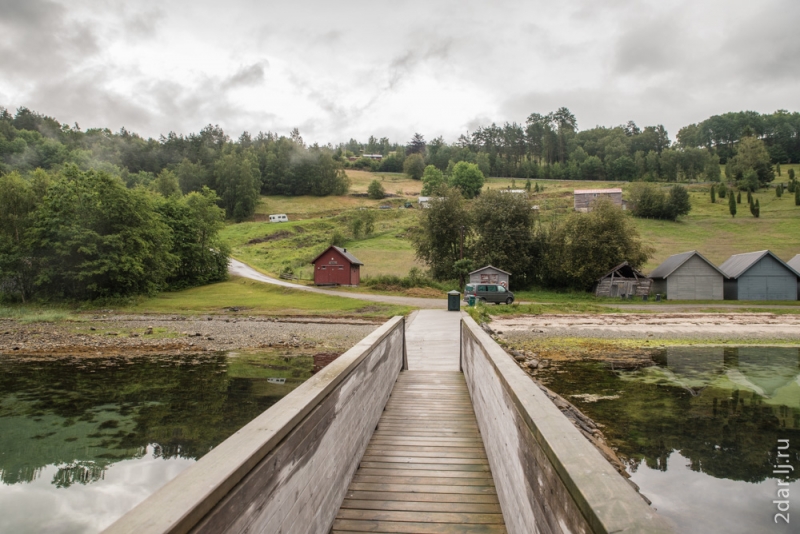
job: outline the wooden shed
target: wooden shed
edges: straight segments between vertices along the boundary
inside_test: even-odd
[[[664,295],[670,300],[722,300],[724,295],[724,281],[726,277],[724,273],[701,254],[694,250],[670,256],[649,275],[653,281],[652,292]]]
[[[503,285],[506,289],[510,289],[510,279],[511,273],[502,270],[489,265],[469,273],[469,283],[472,284],[480,283],[487,284],[498,284]]]
[[[593,203],[600,199],[605,199],[609,200],[614,204],[622,208],[623,207],[622,192],[622,188],[614,188],[610,189],[596,189],[574,190],[574,210],[581,212],[588,212],[592,210]]]
[[[724,300],[798,300],[797,289],[799,273],[793,269],[768,250],[756,252],[733,255],[720,266],[726,277],[724,284]]]
[[[649,294],[651,284],[651,280],[641,272],[629,265],[626,261],[611,270],[602,277],[598,279],[595,294],[596,296],[611,297],[615,297],[623,295],[645,296]]]
[[[787,262],[787,263],[791,268],[800,273],[800,253]],[[800,278],[798,278],[798,286],[797,299],[800,300]]]
[[[314,281],[316,285],[338,285],[357,286],[360,282],[360,266],[364,264],[347,251],[347,249],[334,246],[331,246],[319,255],[311,262],[314,266]]]

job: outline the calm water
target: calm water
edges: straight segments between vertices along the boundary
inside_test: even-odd
[[[131,359],[68,360],[20,362],[0,358],[0,532],[48,532],[53,533],[98,532],[288,393],[311,375],[312,357],[257,353],[229,354],[219,353],[200,357],[147,357]]]
[[[719,532],[776,533],[800,532],[800,349],[760,347],[721,348],[676,347],[661,351],[655,358],[657,365],[633,371],[619,371],[599,362],[573,362],[549,369],[542,377],[552,389],[570,400],[596,421],[603,424],[607,440],[626,460],[631,477],[659,511],[676,525],[678,532],[697,533]],[[775,500],[788,502],[790,524],[774,515],[779,512]],[[788,475],[772,473],[778,460],[792,466]],[[789,447],[778,454],[779,440],[789,440]],[[789,489],[789,497],[778,496],[778,489]],[[607,398],[598,400],[585,394]]]

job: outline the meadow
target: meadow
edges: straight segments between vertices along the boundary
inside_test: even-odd
[[[288,267],[303,281],[309,282],[313,274],[309,261],[330,244],[335,231],[345,237],[347,249],[363,262],[362,277],[385,275],[405,276],[412,267],[425,268],[416,259],[407,233],[419,216],[416,200],[422,184],[401,174],[348,170],[352,194],[340,197],[262,197],[258,213],[288,213],[290,223],[246,222],[227,226],[222,235],[232,245],[234,256],[268,274],[277,275]],[[696,249],[718,265],[733,254],[769,249],[786,261],[800,252],[800,207],[794,205],[793,195],[787,192],[780,198],[776,198],[774,186],[755,193],[761,208],[760,219],[751,215],[745,200],[739,205],[736,217],[731,217],[726,198],[711,204],[708,184],[689,184],[692,212],[676,222],[642,219],[632,219],[640,237],[656,251],[643,269],[648,273],[670,255]],[[531,203],[539,206],[540,222],[568,215],[572,209],[572,192],[576,189],[622,187],[625,193],[630,184],[620,182],[532,180],[532,184],[538,184],[543,191],[531,194]],[[376,218],[375,231],[371,236],[354,238],[349,230],[349,222],[361,208],[375,210]],[[397,195],[383,200],[372,200],[362,196],[373,179],[380,180],[387,192]],[[489,178],[484,186],[492,189],[525,188],[525,179]],[[787,171],[792,167],[800,177],[800,165],[784,165],[774,184],[788,182]],[[406,200],[412,202],[414,209],[401,209]],[[389,205],[393,209],[377,210],[381,205]],[[666,190],[671,184],[659,184]],[[261,242],[252,241],[271,237]]]

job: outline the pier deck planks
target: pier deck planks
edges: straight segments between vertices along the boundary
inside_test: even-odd
[[[485,451],[463,375],[457,371],[410,371],[401,372],[382,417],[362,459],[333,525],[332,534],[373,532],[446,534],[451,533],[506,533],[505,526]]]

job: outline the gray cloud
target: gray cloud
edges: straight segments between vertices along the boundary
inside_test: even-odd
[[[0,0],[0,106],[26,106],[64,121],[118,128],[123,125],[144,135],[196,131],[207,123],[218,123],[234,137],[243,129],[287,132],[298,125],[308,142],[335,142],[352,137],[391,135],[405,141],[417,130],[429,138],[441,134],[452,142],[465,130],[493,122],[524,121],[528,114],[570,107],[582,127],[622,124],[631,118],[641,125],[663,123],[673,137],[679,127],[725,111],[752,109],[762,112],[800,108],[800,39],[795,38],[800,5],[796,0],[712,0],[700,3],[683,0],[677,3],[575,0],[560,2],[499,0],[491,4],[468,0],[433,3],[413,0],[401,6],[357,0],[340,3],[258,3],[236,0],[223,4],[209,0],[140,0],[135,4],[69,0]]]
[[[242,68],[237,72],[223,81],[221,85],[225,89],[247,86],[258,85],[264,78],[264,72],[265,66],[269,66],[269,61],[263,61],[258,63]]]

